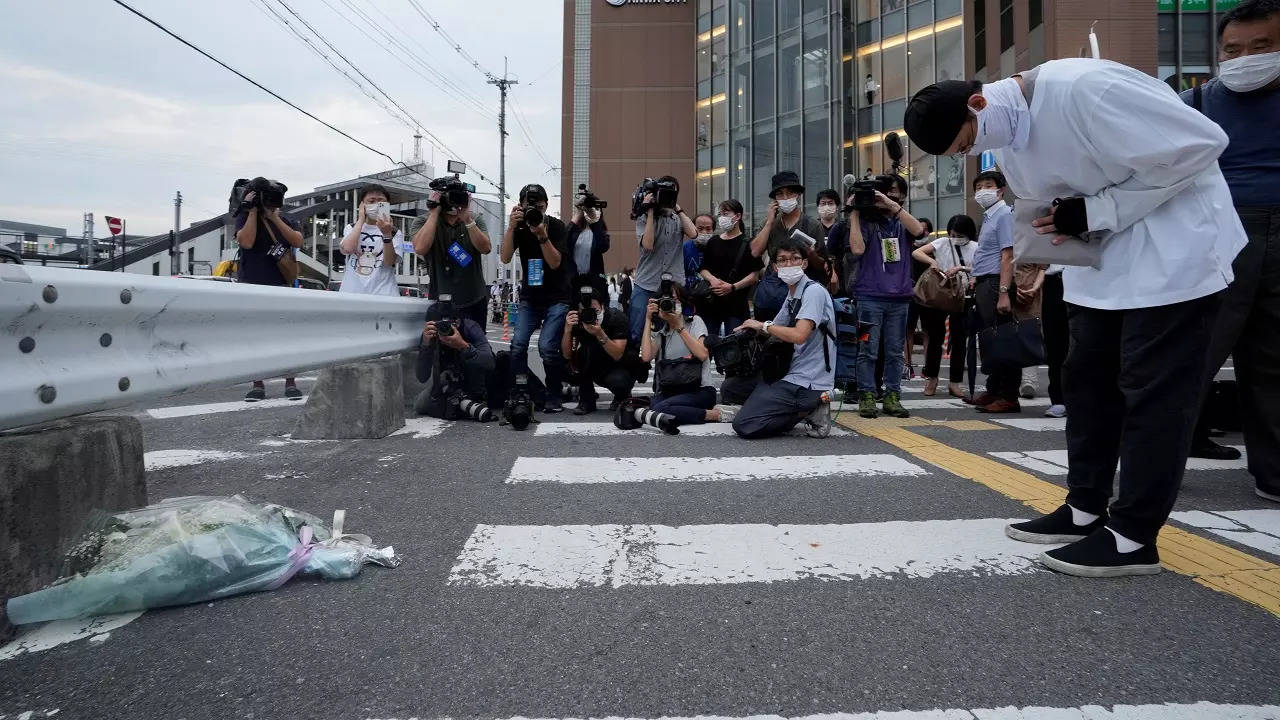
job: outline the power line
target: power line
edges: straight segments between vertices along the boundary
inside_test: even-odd
[[[408,0],[409,3],[430,25],[458,54],[491,82],[500,80],[497,76],[483,68],[476,59],[472,56],[442,28],[440,24],[423,9],[417,0]]]
[[[547,166],[553,166],[555,165],[543,151],[534,138],[528,123],[524,118],[522,113],[516,104],[513,98],[509,98],[516,123],[522,134],[528,140],[529,146]]]

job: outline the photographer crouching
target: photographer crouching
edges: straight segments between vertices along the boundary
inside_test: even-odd
[[[746,439],[766,438],[786,433],[803,420],[809,425],[809,437],[828,437],[831,425],[829,392],[834,389],[834,361],[837,352],[834,341],[835,311],[830,294],[822,285],[806,276],[809,249],[806,243],[794,238],[783,238],[777,246],[773,262],[780,280],[787,285],[788,292],[782,307],[773,321],[746,320],[737,331],[752,330],[770,339],[764,354],[773,358],[773,362],[763,368],[763,382],[757,385],[733,420],[734,432]],[[785,360],[789,349],[791,356],[790,361]]]
[[[494,379],[495,357],[482,328],[472,318],[463,317],[456,311],[449,296],[444,295],[429,307],[420,345],[416,373],[420,382],[429,385],[416,398],[415,409],[419,414],[449,420],[469,418],[481,422],[489,422],[497,419],[490,406],[497,394]]]
[[[575,307],[567,312],[561,347],[562,355],[569,360],[572,376],[579,390],[579,403],[573,414],[581,416],[595,412],[598,395],[595,389],[596,385],[605,387],[613,394],[612,411],[623,401],[629,397],[636,381],[626,355],[629,332],[628,320],[623,311],[605,306],[606,294],[601,277],[580,275],[572,281],[572,287],[578,288]]]

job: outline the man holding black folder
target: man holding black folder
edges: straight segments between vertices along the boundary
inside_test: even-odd
[[[1217,162],[1228,141],[1221,128],[1182,103],[1167,85],[1135,69],[1109,61],[1077,58],[1052,61],[997,83],[942,81],[918,92],[907,108],[903,124],[913,143],[934,155],[991,152],[1017,197],[1054,205],[1048,214],[1032,223],[1052,243],[1101,242],[1101,259],[1097,267],[1068,267],[1063,278],[1072,340],[1064,371],[1069,466],[1067,502],[1051,514],[1006,528],[1008,536],[1028,542],[1071,544],[1040,554],[1043,565],[1085,578],[1159,573],[1155,540],[1176,500],[1198,411],[1195,397],[1185,390],[1206,372],[1207,348],[1222,291],[1233,278],[1231,262],[1246,242],[1244,232],[1231,208],[1231,196]],[[1121,464],[1118,496],[1110,503],[1117,463]]]

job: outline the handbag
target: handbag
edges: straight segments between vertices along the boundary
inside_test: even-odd
[[[288,287],[293,287],[298,279],[300,268],[292,247],[279,241],[272,229],[269,221],[264,221],[263,225],[266,229],[274,244],[283,246],[284,252],[277,260],[277,267]]]
[[[1045,361],[1045,354],[1040,319],[1033,317],[999,324],[980,330],[979,341],[983,366],[990,368],[1021,368],[1040,365]]]
[[[688,291],[690,298],[695,301],[704,301],[711,298],[712,294],[711,282],[704,278],[700,278]]]
[[[694,392],[702,387],[703,369],[703,362],[692,358],[666,359],[667,336],[663,332],[661,342],[661,349],[662,357],[656,365],[656,391],[668,396]]]
[[[929,268],[917,281],[914,288],[914,298],[920,305],[950,313],[958,313],[963,311],[967,283],[959,272],[948,277],[943,273]],[[954,243],[949,243],[953,256],[954,266],[964,266],[963,257]]]

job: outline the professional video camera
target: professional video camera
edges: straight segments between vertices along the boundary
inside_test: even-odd
[[[853,193],[853,202],[844,206],[842,211],[847,214],[856,210],[862,215],[875,215],[881,212],[876,206],[875,192],[886,194],[895,184],[903,156],[903,150],[899,135],[895,132],[890,132],[884,137],[885,148],[891,159],[892,173],[883,174],[867,179],[855,179],[851,176],[846,176],[846,198],[849,191]]]
[[[252,179],[237,179],[233,185],[229,200],[229,212],[233,215],[238,215],[251,209],[277,209],[282,207],[287,187],[282,183],[259,176]],[[244,198],[249,192],[253,192],[254,197],[248,200]]]
[[[513,385],[503,409],[503,424],[508,424],[518,431],[524,431],[533,419],[533,401],[529,386],[529,379],[527,373],[519,373],[515,375]]]
[[[763,345],[763,338],[753,330],[743,330],[723,337],[707,339],[707,347],[718,372],[728,377],[752,377],[757,373],[759,352]]]
[[[675,282],[671,273],[665,271],[661,276],[660,284],[656,298],[659,313],[672,313],[676,312]],[[666,323],[656,312],[651,318],[655,330],[665,329]]]
[[[584,210],[593,209],[605,209],[607,206],[607,202],[602,200],[588,189],[587,185],[585,183],[578,185],[578,200],[574,206]]]
[[[633,194],[632,203],[632,219],[637,218],[647,213],[650,208],[669,209],[675,207],[678,195],[678,187],[676,183],[670,180],[656,180],[646,177]],[[653,194],[655,200],[651,203],[646,203],[644,199],[647,194]]]
[[[579,323],[582,325],[595,325],[600,321],[599,314],[593,304],[594,296],[594,291],[592,287],[588,286],[584,286],[580,288],[578,296],[578,309]]]
[[[477,190],[473,184],[463,182],[456,174],[430,180],[428,184],[429,189],[440,192],[438,201],[427,200],[428,209],[440,208],[441,212],[446,212],[456,209],[464,209],[469,205],[471,194]]]

